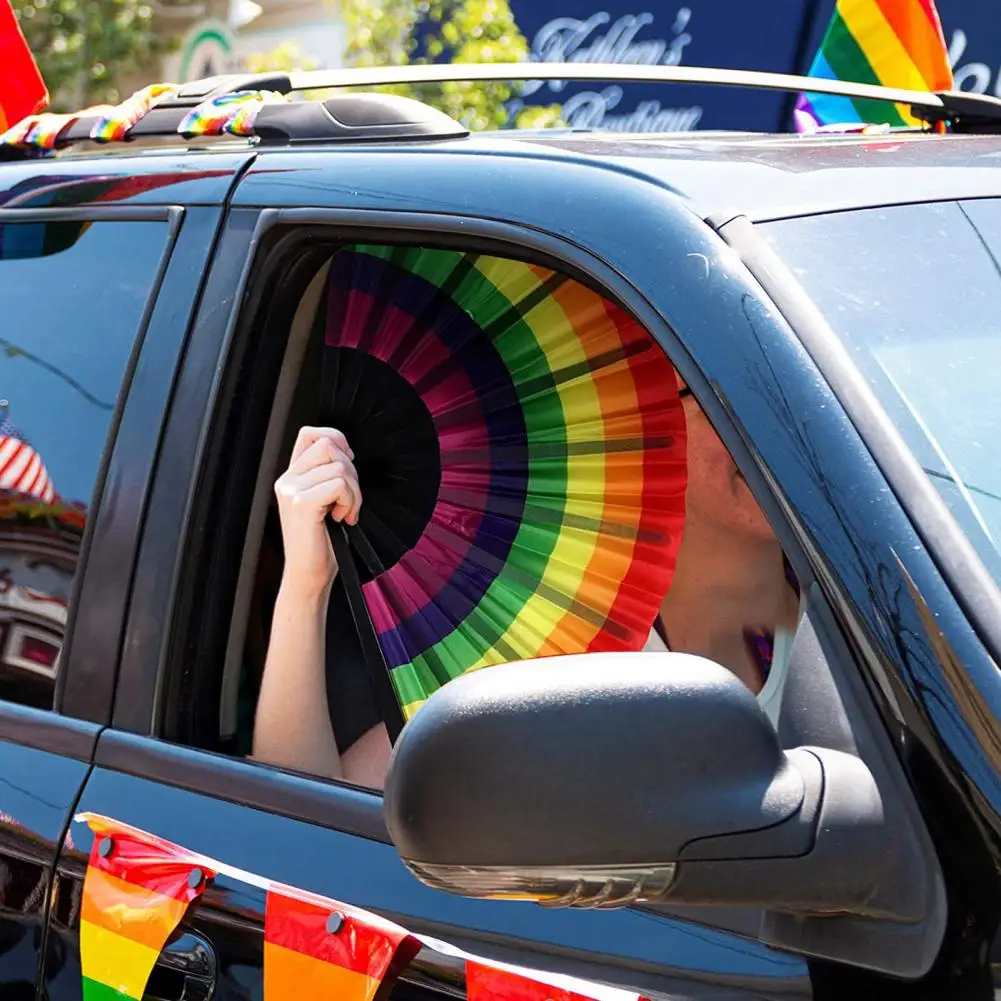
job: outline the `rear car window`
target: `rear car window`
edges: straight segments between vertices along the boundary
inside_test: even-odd
[[[0,297],[7,321],[0,328],[0,698],[40,708],[51,708],[82,539],[121,386],[167,243],[167,226],[165,222],[62,221],[0,223]]]
[[[916,204],[784,220],[761,226],[764,236],[778,251],[844,343],[911,449],[997,582],[1001,585],[1001,397],[996,388],[1001,366],[1001,200],[986,201]]]

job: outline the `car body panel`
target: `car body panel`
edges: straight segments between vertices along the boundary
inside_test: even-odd
[[[828,593],[885,723],[895,740],[943,860],[954,902],[947,948],[958,952],[966,941],[955,923],[983,912],[977,894],[993,887],[994,848],[979,832],[1001,829],[1001,762],[978,720],[980,706],[996,721],[1001,679],[838,400],[792,331],[739,260],[699,216],[732,207],[756,216],[886,198],[909,177],[907,197],[977,197],[1001,190],[988,168],[1001,143],[979,139],[961,164],[948,139],[891,139],[882,160],[871,140],[804,141],[791,156],[781,145],[799,140],[603,140],[577,136],[348,147],[183,156],[168,153],[0,167],[0,189],[16,190],[17,207],[43,206],[55,186],[75,205],[92,205],[105,185],[115,200],[216,205],[245,167],[218,245],[236,258],[214,261],[207,291],[195,314],[164,303],[176,320],[158,332],[161,397],[151,410],[136,403],[126,463],[144,455],[151,476],[123,525],[144,534],[131,598],[129,649],[106,664],[106,673],[121,665],[114,725],[134,731],[167,766],[146,776],[121,755],[101,760],[86,783],[78,809],[111,816],[242,868],[386,913],[421,931],[526,962],[590,970],[666,998],[810,997],[817,965],[730,932],[659,913],[546,911],[527,904],[470,901],[430,891],[407,873],[389,843],[347,831],[360,793],[301,779],[326,815],[308,820],[199,790],[197,775],[169,767],[174,750],[154,741],[156,686],[190,500],[227,353],[257,208],[278,210],[272,221],[294,223],[315,212],[331,225],[384,227],[387,233],[492,236],[556,257],[591,276],[633,310],[669,351],[759,495],[777,494],[771,509],[801,581]],[[220,950],[222,997],[255,997],[260,989],[261,895],[225,882],[208,893],[192,927]],[[43,983],[50,999],[80,997],[76,908],[88,841],[76,824],[62,854]],[[81,774],[69,771],[58,807],[64,817]],[[407,987],[423,995],[450,993],[433,978]],[[140,191],[129,170],[170,179]],[[94,592],[115,573],[107,563],[86,584]],[[213,756],[184,749],[211,773]],[[226,762],[255,781],[253,764]],[[166,427],[155,421],[171,401]],[[174,363],[187,346],[176,384]],[[861,160],[887,170],[855,169]]]
[[[490,953],[501,946],[519,956],[522,963],[547,968],[552,956],[569,953],[588,958],[604,973],[617,966],[619,976],[629,980],[631,967],[645,969],[647,981],[667,997],[700,997],[700,988],[719,1001],[736,1001],[748,991],[759,999],[810,995],[804,962],[731,935],[640,912],[545,911],[535,905],[466,900],[424,887],[406,870],[392,845],[138,778],[99,766],[89,781],[79,809],[110,816],[247,871],[385,914],[413,931]],[[221,948],[219,928],[230,918],[252,923],[258,935],[263,921],[263,893],[227,879],[220,888],[210,888],[189,925],[198,935]],[[262,956],[253,936],[247,935],[239,972],[226,972],[227,960],[220,955],[221,979],[217,988],[232,998],[259,998]],[[63,888],[80,879],[90,844],[85,825],[73,824],[75,851],[65,853],[59,865]],[[46,979],[51,1001],[80,997],[70,979],[61,974]],[[52,932],[72,952],[72,928],[58,922]]]
[[[34,997],[41,964],[44,932],[50,895],[50,881],[58,851],[89,767],[86,760],[96,739],[96,728],[76,723],[64,729],[54,725],[39,711],[0,706],[0,872],[0,992],[5,998],[26,999]],[[53,750],[42,749],[47,743]]]
[[[140,155],[121,152],[98,156],[61,157],[56,159],[17,161],[0,163],[0,209],[75,208],[98,204],[129,205],[219,205],[226,201],[234,176],[254,157],[251,151],[202,153],[173,148],[162,152],[148,151]]]
[[[525,161],[540,161],[552,175],[571,181],[573,165],[586,165],[643,177],[674,192],[702,217],[736,211],[755,221],[820,212],[943,199],[993,197],[1001,194],[1001,179],[996,168],[1001,158],[1001,139],[992,136],[962,137],[903,133],[867,136],[770,136],[698,133],[687,136],[623,136],[615,134],[570,133],[551,137],[541,134],[509,139],[499,134],[449,142],[368,146],[372,162],[392,163],[407,155],[440,157],[440,175],[467,178],[480,169],[501,177],[505,168],[528,171]],[[313,172],[321,162],[336,162],[340,155],[358,156],[362,148],[345,146],[320,150],[263,151],[235,195],[235,204],[330,204],[340,190],[339,182],[320,180]],[[582,213],[591,207],[568,186],[563,195]],[[468,204],[465,183],[451,192],[458,205]],[[298,172],[294,190],[283,188],[289,169]],[[381,187],[374,183],[367,194],[377,198]],[[326,193],[310,190],[313,182],[325,187]],[[466,157],[477,158],[473,167],[463,162]]]

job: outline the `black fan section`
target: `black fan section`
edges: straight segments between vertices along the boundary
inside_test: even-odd
[[[363,500],[359,524],[346,532],[356,555],[356,563],[361,583],[366,583],[390,568],[418,542],[435,509],[441,477],[441,460],[437,433],[431,414],[410,383],[384,362],[361,350],[326,346],[323,359],[321,413],[322,424],[342,431],[353,449]]]

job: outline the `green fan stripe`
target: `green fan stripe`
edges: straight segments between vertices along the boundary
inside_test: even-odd
[[[460,630],[454,630],[411,663],[394,669],[394,682],[403,705],[419,700],[476,663],[492,648],[506,660],[518,654],[500,641],[531,597],[538,592],[548,563],[563,529],[567,499],[568,457],[563,409],[548,360],[526,315],[541,302],[548,300],[561,282],[527,281],[513,289],[499,287],[478,266],[466,272],[456,288],[453,282],[469,255],[436,251],[431,254],[411,248],[402,255],[393,248],[360,246],[353,249],[389,259],[441,288],[468,313],[479,328],[491,331],[493,343],[512,378],[521,403],[529,443],[538,443],[546,457],[534,458],[529,470],[528,493],[536,507],[546,510],[547,516],[521,520],[503,576],[494,580]],[[491,610],[489,618],[482,613],[484,607]]]
[[[513,379],[521,404],[529,443],[543,438],[550,446],[550,460],[529,465],[527,495],[554,511],[554,518],[533,523],[522,517],[504,572],[491,583],[473,614],[467,617],[461,630],[455,630],[414,661],[414,667],[426,680],[437,679],[426,694],[478,663],[491,648],[503,659],[516,659],[518,653],[500,641],[540,585],[562,529],[562,518],[567,502],[567,459],[564,412],[546,356],[526,315],[550,294],[541,280],[521,294],[521,285],[513,289],[499,287],[480,269],[472,272],[454,296],[479,327],[492,332],[492,342]],[[536,395],[525,398],[520,390],[526,381],[536,385]],[[480,641],[473,646],[463,633],[475,635]],[[492,610],[489,618],[482,614],[483,607]],[[538,391],[544,384],[548,392]]]

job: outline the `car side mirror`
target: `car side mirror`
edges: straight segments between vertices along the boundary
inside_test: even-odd
[[[385,787],[385,817],[392,839],[411,870],[426,884],[471,897],[529,899],[552,906],[615,907],[641,901],[768,907],[813,913],[865,913],[893,862],[893,846],[885,835],[880,793],[864,762],[849,754],[817,748],[784,751],[756,699],[733,674],[708,660],[684,654],[626,653],[555,657],[481,670],[452,682],[432,696],[405,728],[393,752]],[[896,918],[915,920],[924,900],[903,895]]]

